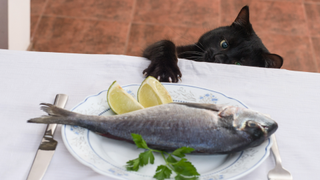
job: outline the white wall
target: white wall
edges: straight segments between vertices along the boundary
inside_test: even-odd
[[[27,50],[30,43],[30,0],[0,0],[0,48],[14,50]]]

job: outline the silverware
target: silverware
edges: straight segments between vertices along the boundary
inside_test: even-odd
[[[57,126],[57,124],[48,124],[44,135],[34,160],[28,176],[26,180],[41,180],[43,177],[47,169],[54,154],[57,145],[57,141],[53,139],[53,136]],[[55,99],[54,104],[59,107],[64,108],[68,98],[68,96],[64,94],[57,94]]]
[[[292,180],[293,178],[289,171],[286,170],[282,167],[280,155],[276,139],[275,135],[274,134],[271,136],[273,143],[273,144],[271,148],[274,155],[274,156],[276,163],[275,168],[269,171],[268,175],[268,179],[271,180]]]

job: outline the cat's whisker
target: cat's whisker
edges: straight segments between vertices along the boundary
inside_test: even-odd
[[[204,47],[201,42],[198,42],[200,46],[202,46],[203,49]]]
[[[204,52],[205,52],[205,50],[195,43],[194,45],[195,45],[201,50]]]
[[[188,56],[190,57],[185,57],[186,59],[197,60],[202,61],[203,60],[202,56]]]
[[[188,58],[189,60],[189,58],[193,59],[196,58],[200,58],[200,56],[189,56],[184,58]]]
[[[203,52],[193,51],[184,51],[186,52],[179,53],[179,55],[184,54],[189,54],[202,56],[204,53]]]
[[[179,53],[179,55],[184,54],[193,54],[197,55],[200,54],[198,55],[202,54],[202,53],[195,51],[185,51],[181,53]]]

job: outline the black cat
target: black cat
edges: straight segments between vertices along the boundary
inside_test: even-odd
[[[153,76],[159,80],[165,82],[178,82],[182,75],[177,64],[178,60],[177,57],[196,61],[243,65],[250,66],[274,68],[279,68],[283,65],[283,60],[281,56],[275,54],[271,54],[263,44],[259,37],[255,33],[249,20],[249,10],[248,6],[244,6],[241,10],[232,25],[218,28],[210,31],[201,36],[197,43],[189,45],[176,47],[174,43],[168,40],[159,41],[146,48],[143,53],[143,56],[151,61],[150,65],[142,72],[146,76]]]

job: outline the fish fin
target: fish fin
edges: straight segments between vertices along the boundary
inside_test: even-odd
[[[221,117],[228,117],[233,116],[233,119],[236,119],[239,115],[242,112],[240,108],[235,106],[225,106],[225,108],[224,108],[220,111],[219,111],[218,115]]]
[[[93,132],[101,136],[107,137],[108,138],[117,140],[124,141],[128,142],[132,144],[134,144],[136,143],[132,140],[134,139],[129,139],[123,138],[116,136],[113,135],[109,133],[105,133]]]
[[[37,118],[35,118],[30,119],[26,122],[31,123],[39,123],[46,124],[55,123],[57,122],[52,122],[52,117],[47,115],[42,116]]]
[[[224,109],[225,105],[210,104],[208,103],[180,103],[174,102],[170,104],[186,105],[186,106],[195,108],[204,109],[215,111],[219,111],[223,109]]]
[[[52,123],[61,124],[66,124],[73,125],[73,123],[70,117],[74,116],[75,113],[58,107],[54,105],[46,103],[41,103],[41,110],[42,110],[49,114],[48,115],[44,115],[40,117],[36,118],[33,118],[27,121],[27,122],[32,123],[41,123],[48,124]],[[70,122],[67,122],[68,121]]]

